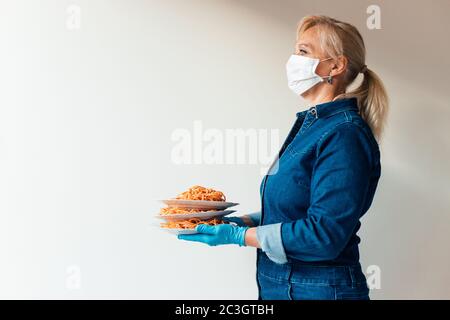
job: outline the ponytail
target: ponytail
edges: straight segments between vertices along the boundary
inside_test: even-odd
[[[361,116],[367,123],[371,129],[375,137],[380,141],[386,120],[388,111],[388,97],[384,86],[381,80],[376,73],[371,70],[366,68],[363,74],[364,78],[360,86],[354,90],[345,94],[346,97],[356,97],[358,101],[359,112]]]

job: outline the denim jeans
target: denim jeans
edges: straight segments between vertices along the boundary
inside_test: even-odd
[[[346,299],[357,300],[369,300],[369,290],[366,283],[366,278],[362,271],[360,264],[350,265],[313,265],[292,263],[282,264],[273,263],[264,253],[259,253],[258,258],[257,279],[259,290],[259,300],[342,300]]]

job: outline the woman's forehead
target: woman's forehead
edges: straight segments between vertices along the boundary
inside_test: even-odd
[[[299,36],[297,40],[297,46],[302,46],[307,47],[311,49],[315,49],[317,45],[316,45],[319,40],[317,36],[317,30],[313,27],[306,30],[299,34]]]

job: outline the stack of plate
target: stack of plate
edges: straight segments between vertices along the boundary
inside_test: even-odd
[[[220,201],[198,200],[167,199],[169,200],[159,200],[169,207],[174,207],[182,209],[194,209],[201,210],[193,213],[167,214],[159,214],[155,217],[168,221],[187,220],[194,218],[202,220],[207,220],[215,218],[219,219],[236,211],[234,210],[228,210],[228,208],[238,205],[238,203]],[[169,228],[161,228],[164,230],[173,234],[189,234],[196,233],[195,229]]]

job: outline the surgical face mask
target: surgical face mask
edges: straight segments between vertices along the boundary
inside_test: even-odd
[[[299,55],[291,55],[286,65],[288,84],[289,88],[297,95],[301,95],[315,85],[323,81],[323,79],[328,77],[322,77],[316,74],[315,71],[320,62],[332,59],[330,58],[322,60],[303,56]]]

